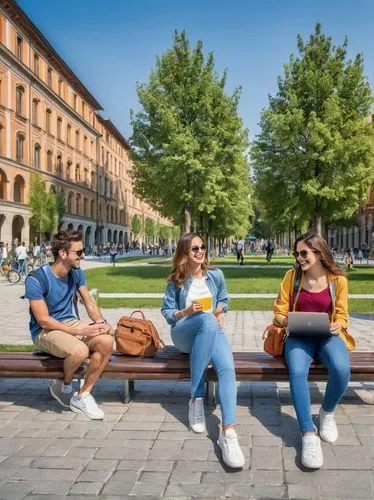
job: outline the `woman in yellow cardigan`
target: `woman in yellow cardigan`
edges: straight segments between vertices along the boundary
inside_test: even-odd
[[[315,233],[307,233],[296,239],[293,252],[297,265],[301,270],[300,286],[293,301],[293,288],[296,271],[292,270],[287,272],[281,284],[280,291],[274,306],[274,323],[279,326],[288,327],[288,314],[291,310],[309,312],[328,312],[330,319],[331,337],[288,337],[285,344],[285,359],[289,368],[291,395],[302,434],[302,464],[309,468],[320,468],[324,464],[320,438],[328,442],[335,442],[338,437],[338,433],[334,415],[334,411],[345,391],[350,377],[350,371],[348,350],[355,348],[354,339],[347,333],[348,319],[348,284],[344,273],[337,265],[324,239]],[[329,377],[323,402],[319,413],[319,437],[312,420],[308,378],[310,364],[315,358],[328,368]]]

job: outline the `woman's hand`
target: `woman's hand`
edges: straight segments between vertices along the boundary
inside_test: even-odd
[[[219,315],[215,315],[219,324],[222,329],[224,326],[225,317],[224,314],[217,314]]]
[[[340,334],[342,330],[342,326],[338,323],[336,322],[334,322],[330,324],[330,330],[332,334],[337,336],[338,335]]]
[[[194,314],[203,311],[203,307],[201,303],[197,302],[193,302],[188,308],[184,309],[184,316],[186,316]]]

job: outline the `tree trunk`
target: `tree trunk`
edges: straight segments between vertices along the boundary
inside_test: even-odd
[[[183,234],[185,234],[191,232],[191,211],[190,207],[186,206],[184,207],[183,220]]]
[[[316,214],[313,222],[314,228],[314,232],[315,232],[319,235],[321,235],[322,227],[322,219],[320,214]]]

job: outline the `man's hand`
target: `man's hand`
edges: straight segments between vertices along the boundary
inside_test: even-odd
[[[338,335],[340,334],[342,330],[342,326],[338,323],[335,322],[330,324],[330,330],[332,334],[337,336]]]
[[[105,323],[106,324],[98,324],[94,323],[89,325],[86,324],[78,326],[76,330],[76,335],[90,337],[94,337],[98,335],[104,334],[108,334],[113,335],[114,333],[114,329],[109,325]],[[113,333],[109,333],[112,331],[113,329]]]

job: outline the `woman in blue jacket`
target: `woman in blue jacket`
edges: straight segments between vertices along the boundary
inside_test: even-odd
[[[217,373],[223,429],[219,437],[218,444],[222,451],[223,460],[227,466],[236,468],[244,466],[244,458],[238,442],[236,431],[236,401],[237,389],[235,371],[231,348],[223,331],[224,317],[228,307],[228,296],[223,273],[208,263],[204,241],[198,234],[187,233],[179,240],[173,260],[172,270],[167,279],[168,283],[161,312],[171,326],[171,336],[174,343],[180,351],[190,353],[191,389],[191,398],[189,404],[189,426],[192,431],[202,434],[206,429],[203,400],[206,371],[210,360]]]

